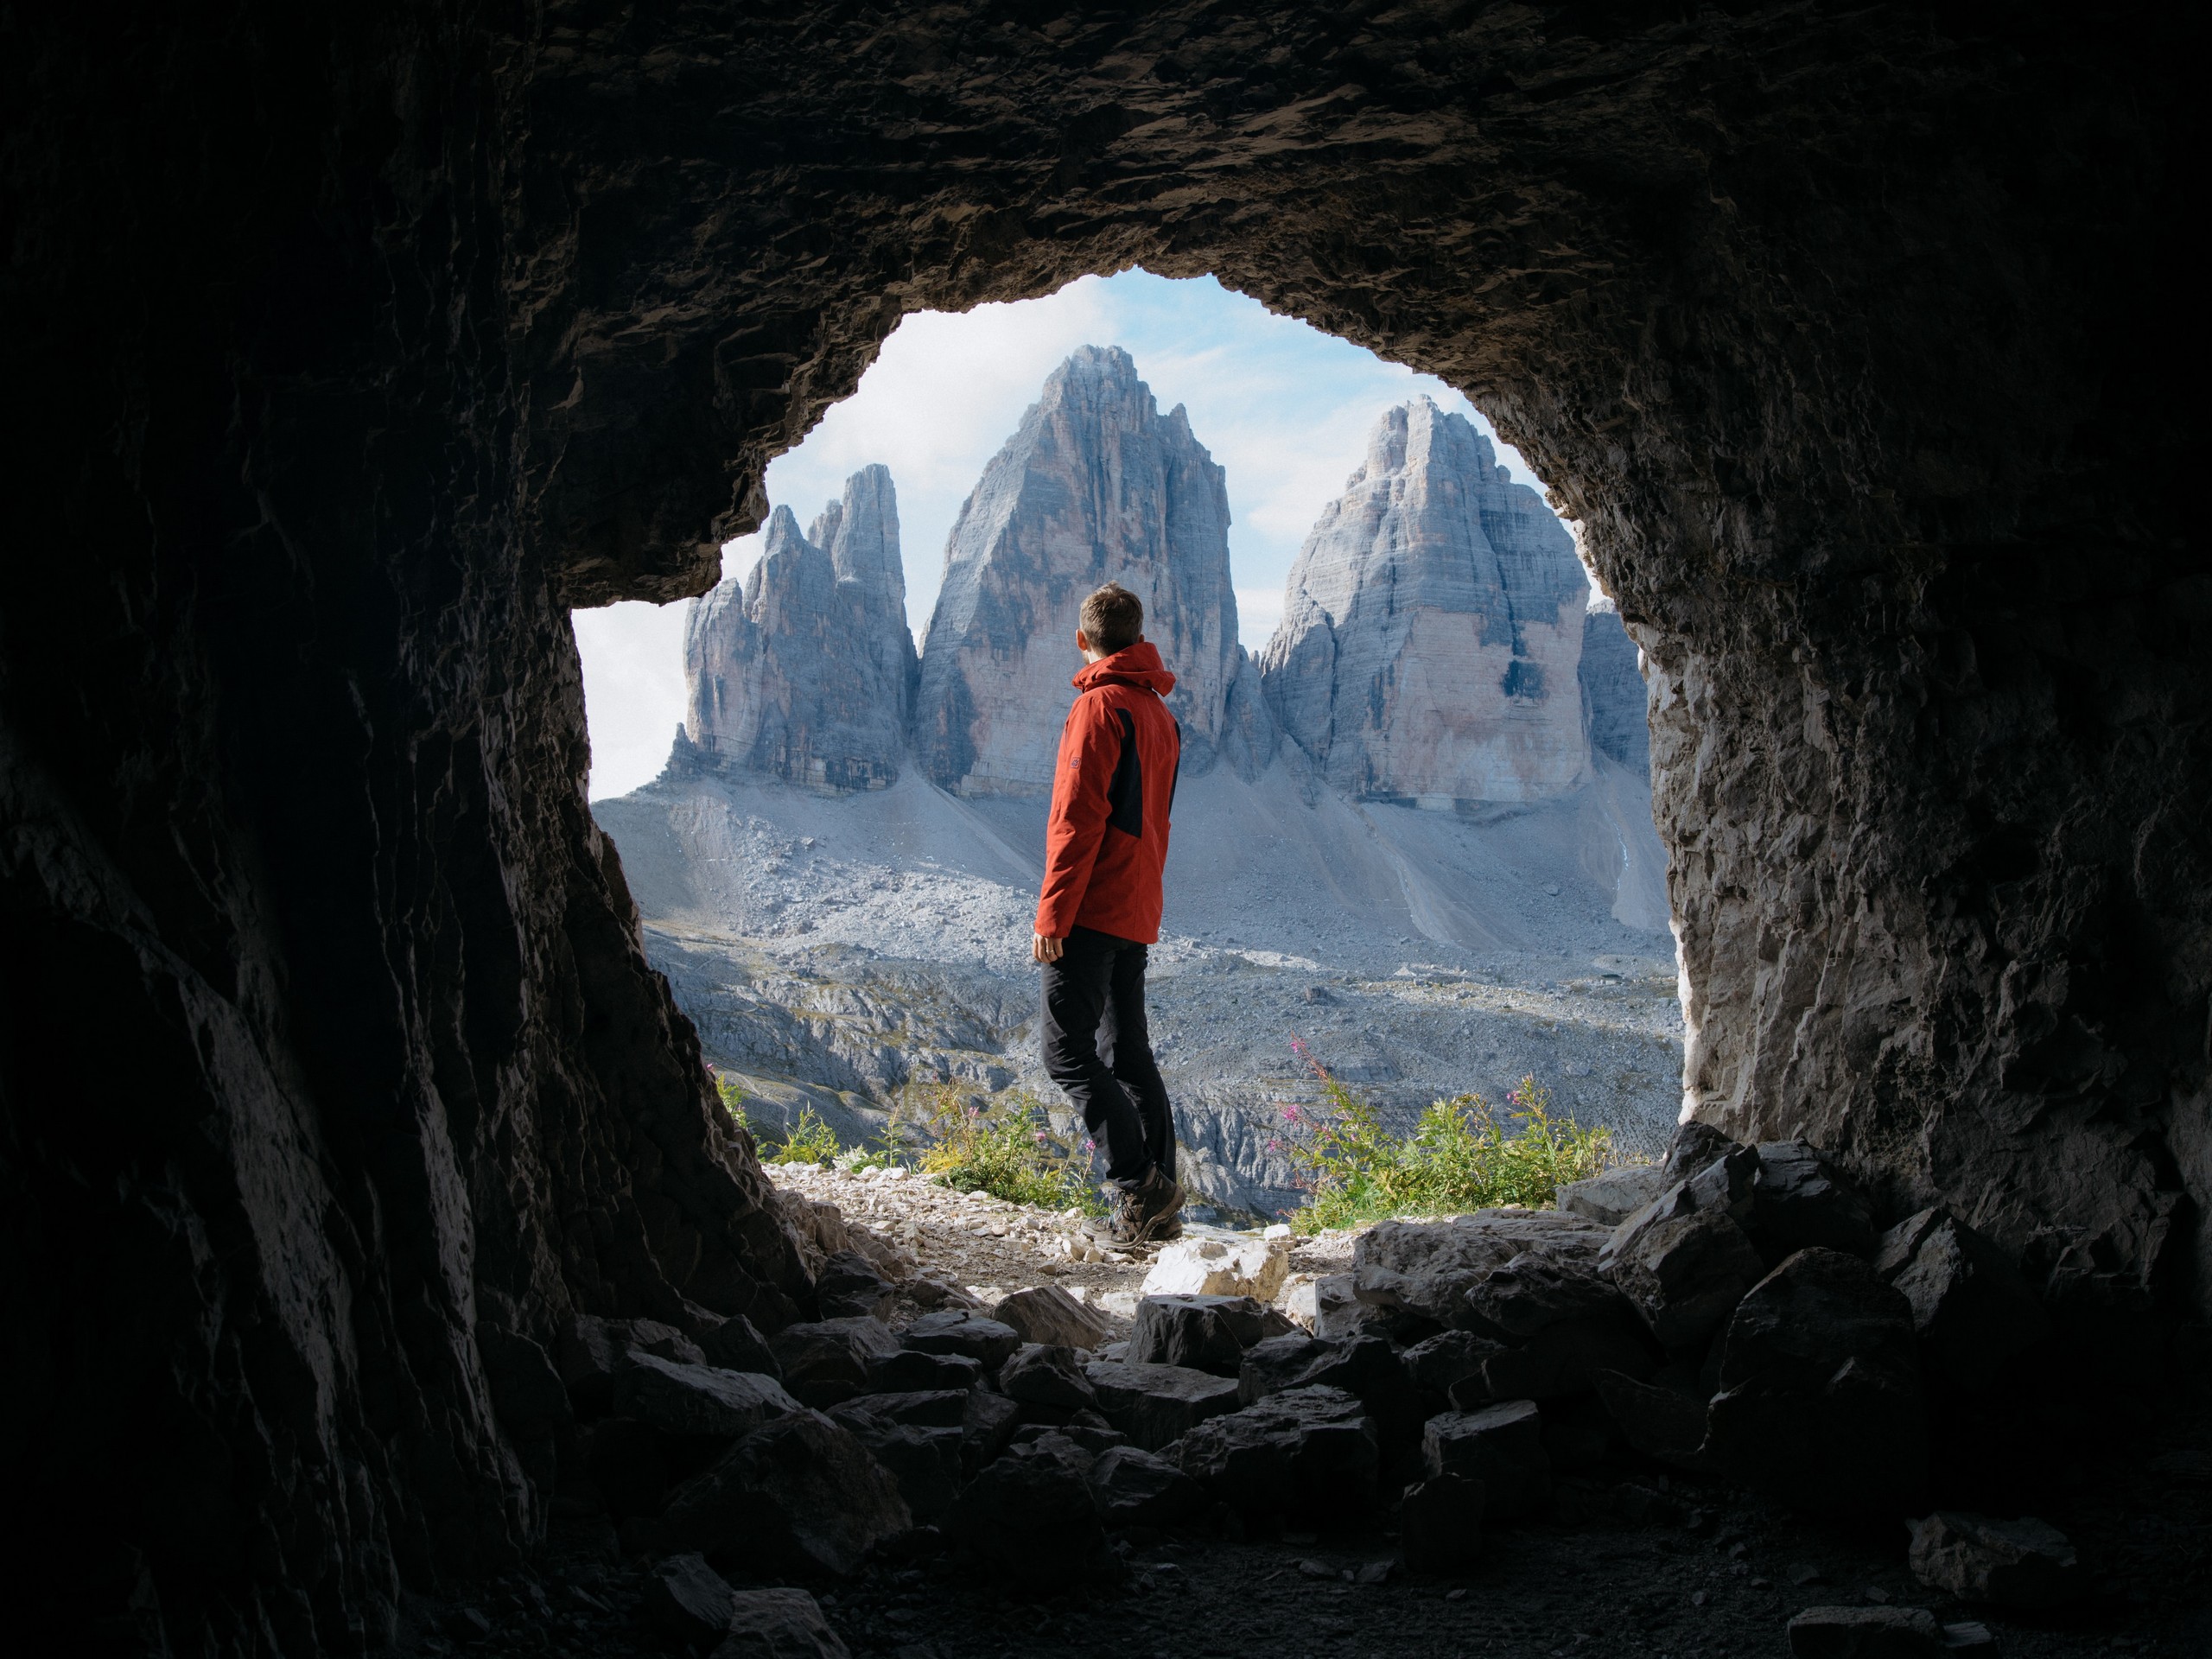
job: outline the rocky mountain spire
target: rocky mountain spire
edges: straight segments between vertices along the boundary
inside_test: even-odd
[[[686,624],[687,715],[682,742],[696,765],[742,767],[810,786],[842,791],[886,786],[899,776],[915,673],[914,649],[906,623],[895,494],[888,470],[874,465],[849,479],[841,501],[828,505],[807,537],[787,507],[776,508],[766,529],[762,557],[743,584],[728,579],[692,605]]]
[[[1360,797],[1441,804],[1459,800],[1521,801],[1557,794],[1581,782],[1591,766],[1578,671],[1588,587],[1568,532],[1533,490],[1510,482],[1488,441],[1467,421],[1421,397],[1386,412],[1370,433],[1367,459],[1313,529],[1289,575],[1284,618],[1262,656],[1262,686],[1280,722],[1338,786]]]
[[[1079,661],[1072,644],[1081,599],[1104,581],[1121,581],[1145,601],[1146,633],[1179,681],[1170,703],[1184,729],[1186,769],[1203,768],[1220,740],[1240,658],[1226,535],[1230,519],[1223,472],[1195,438],[1180,405],[1162,416],[1129,356],[1118,347],[1084,346],[1061,364],[968,499],[948,543],[945,578],[926,639],[913,723],[916,751],[927,772],[942,785],[967,794],[1042,794],[1050,791],[1056,746]]]

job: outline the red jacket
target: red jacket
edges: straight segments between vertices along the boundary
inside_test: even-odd
[[[1063,728],[1047,834],[1046,863],[1034,931],[1045,938],[1065,938],[1077,925],[1126,940],[1148,944],[1157,941],[1163,909],[1162,873],[1168,844],[1172,804],[1179,768],[1179,728],[1161,699],[1176,683],[1151,643],[1141,641],[1084,668],[1072,681],[1079,693]]]

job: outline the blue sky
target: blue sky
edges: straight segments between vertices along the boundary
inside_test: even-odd
[[[1230,543],[1243,643],[1256,652],[1279,620],[1286,576],[1308,529],[1363,456],[1367,431],[1383,410],[1421,392],[1490,428],[1463,397],[1446,385],[1224,289],[1211,278],[1171,280],[1134,270],[1109,278],[1084,277],[1044,299],[908,316],[893,334],[853,397],[834,407],[798,448],[771,463],[766,480],[771,502],[791,506],[804,526],[861,466],[880,461],[891,469],[898,495],[912,628],[924,634],[940,582],[946,542],[963,501],[1034,400],[1047,373],[1078,346],[1118,344],[1129,352],[1163,410],[1185,404],[1195,435],[1224,468],[1232,518]],[[575,613],[594,754],[592,798],[623,793],[658,773],[683,710],[681,645],[683,607],[627,604]],[[724,547],[725,574],[743,573],[759,556],[757,535]],[[1537,484],[1517,454],[1500,445],[1500,459],[1521,482]]]

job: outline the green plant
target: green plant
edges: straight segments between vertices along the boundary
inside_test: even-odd
[[[1054,1209],[1074,1207],[1096,1215],[1103,1208],[1089,1175],[1090,1142],[1078,1143],[1054,1130],[1042,1105],[1027,1094],[1017,1093],[988,1103],[970,1098],[951,1085],[913,1085],[905,1091],[886,1135],[887,1144],[894,1150],[913,1141],[918,1166],[960,1191],[981,1190],[1011,1203]]]
[[[1583,1128],[1572,1118],[1554,1118],[1549,1095],[1533,1077],[1525,1077],[1509,1095],[1510,1113],[1503,1117],[1478,1093],[1433,1103],[1406,1136],[1391,1132],[1374,1108],[1333,1078],[1300,1041],[1293,1049],[1314,1073],[1325,1099],[1318,1109],[1287,1104],[1281,1109],[1285,1128],[1272,1147],[1287,1153],[1309,1198],[1289,1219],[1299,1232],[1310,1233],[1395,1215],[1455,1213],[1510,1204],[1538,1209],[1554,1205],[1560,1185],[1587,1178],[1620,1161],[1609,1128]]]
[[[827,1167],[836,1160],[842,1148],[834,1129],[820,1118],[810,1105],[804,1107],[797,1122],[789,1128],[779,1144],[771,1148],[764,1144],[761,1154],[764,1162],[787,1165],[810,1164]]]

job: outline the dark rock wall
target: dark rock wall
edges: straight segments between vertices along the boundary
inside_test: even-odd
[[[118,26],[23,8],[4,22],[5,377],[18,416],[0,671],[3,1428],[9,1491],[48,1544],[29,1567],[129,1618],[150,1589],[179,1647],[340,1651],[377,1638],[396,1589],[497,1561],[532,1535],[547,1452],[499,1424],[498,1392],[531,1351],[480,1326],[541,1337],[559,1308],[778,1307],[806,1287],[750,1161],[709,1109],[693,1037],[642,959],[619,871],[584,810],[582,715],[565,606],[703,592],[721,537],[758,522],[762,467],[848,391],[903,311],[1016,297],[1131,263],[1223,282],[1465,388],[1555,487],[1656,675],[1654,773],[1694,1005],[1690,1085],[1700,1110],[1740,1136],[1803,1131],[1905,1196],[1940,1189],[2094,1308],[2162,1274],[2185,1296],[2212,1171],[2207,1109],[2212,582],[2191,495],[2204,359],[2186,156],[2202,147],[2186,9],[1586,7],[788,8],[301,9],[237,3]]]
[[[531,1544],[550,1499],[549,1425],[518,1411],[556,1319],[571,1306],[684,1317],[683,1300],[774,1319],[809,1293],[797,1255],[706,1084],[695,1039],[643,957],[619,865],[587,813],[581,683],[556,560],[520,534],[496,183],[504,168],[488,29],[425,8],[361,22],[278,6],[182,16],[78,39],[60,12],[14,14],[4,27],[5,374],[12,401],[8,576],[0,606],[0,1471],[16,1522],[4,1567],[18,1651],[124,1651],[133,1621],[162,1620],[175,1651],[351,1652],[382,1642],[402,1581],[423,1589],[499,1565]]]

